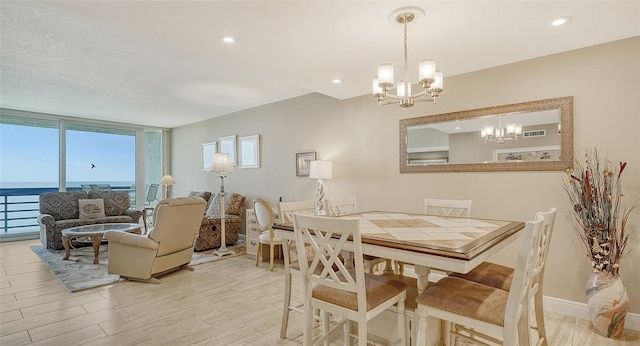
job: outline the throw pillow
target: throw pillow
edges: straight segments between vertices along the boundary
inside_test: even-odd
[[[105,217],[104,200],[102,199],[78,199],[79,209],[79,219],[92,219],[96,218]]]

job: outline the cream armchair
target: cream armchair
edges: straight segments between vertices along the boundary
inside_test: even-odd
[[[159,202],[155,208],[153,216],[153,228],[147,236],[142,236],[125,232],[107,231],[103,237],[109,241],[109,255],[108,272],[132,280],[159,283],[156,277],[181,268],[189,269],[188,265],[191,260],[194,247],[194,242],[198,234],[206,204],[202,198],[194,197],[183,197],[179,198],[166,199]]]

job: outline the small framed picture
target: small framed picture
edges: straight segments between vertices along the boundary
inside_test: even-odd
[[[259,135],[252,135],[239,138],[240,144],[240,164],[241,168],[259,168],[260,166]]]
[[[316,152],[305,152],[301,153],[296,153],[296,176],[305,177],[309,177],[310,171],[310,162],[316,160]]]
[[[236,154],[236,137],[237,136],[233,135],[232,136],[222,137],[218,140],[220,140],[220,150],[219,148],[220,153],[227,153],[229,154],[229,158],[233,166],[237,165]]]
[[[203,162],[203,170],[206,171],[209,169],[213,162],[217,151],[217,142],[209,142],[211,143],[206,143],[202,144]]]

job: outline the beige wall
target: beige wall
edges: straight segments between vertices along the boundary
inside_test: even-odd
[[[184,195],[191,190],[219,190],[219,178],[202,171],[201,144],[229,135],[261,134],[261,169],[240,169],[226,180],[227,191],[241,192],[250,200],[259,195],[274,204],[281,196],[287,201],[314,198],[314,179],[295,177],[295,153],[314,150],[320,159],[333,160],[334,178],[324,182],[329,199],[356,195],[360,210],[394,210],[421,212],[424,197],[474,200],[472,215],[477,217],[530,220],[535,212],[557,207],[558,214],[545,276],[544,295],[585,303],[585,283],[590,271],[583,246],[575,234],[573,217],[566,194],[562,186],[563,172],[434,173],[430,174],[399,174],[399,155],[398,120],[404,118],[565,96],[574,96],[574,146],[577,151],[595,146],[613,161],[628,161],[623,187],[626,201],[640,201],[640,50],[640,37],[629,39],[447,78],[444,92],[436,105],[419,104],[406,112],[395,106],[379,108],[370,95],[340,101],[318,94],[307,95],[174,129],[172,149],[172,172],[178,184],[174,186],[174,196]],[[622,264],[621,274],[629,292],[630,312],[640,313],[640,241],[635,241]],[[514,264],[518,244],[513,243],[492,259],[505,264]],[[640,213],[636,211],[627,228],[637,237],[640,233]]]

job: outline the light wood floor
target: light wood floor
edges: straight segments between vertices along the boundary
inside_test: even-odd
[[[268,272],[268,263],[256,268],[253,261],[243,256],[198,265],[193,272],[183,270],[161,277],[162,284],[156,285],[124,281],[110,285],[74,293],[69,292],[30,249],[29,245],[38,245],[39,241],[0,243],[0,345],[7,345],[167,345],[301,345],[302,315],[292,312],[287,339],[279,339],[279,331],[282,311],[283,271],[281,264],[274,272]],[[640,345],[640,333],[627,330],[624,339],[612,340],[596,335],[590,328],[589,322],[548,312],[545,316],[551,345]],[[300,292],[300,283],[294,282],[294,292]],[[294,300],[301,301],[299,293],[294,295]]]

